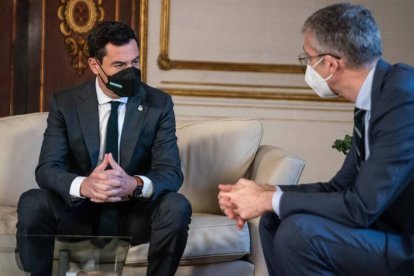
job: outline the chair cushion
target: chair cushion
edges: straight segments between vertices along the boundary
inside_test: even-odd
[[[186,247],[181,260],[181,265],[193,265],[220,262],[231,261],[239,259],[244,256],[250,254],[250,234],[247,224],[239,231],[234,220],[231,220],[224,216],[200,213],[194,213],[192,217],[192,221],[189,227],[189,233]],[[14,234],[16,230],[17,215],[15,207],[0,207],[0,234]],[[126,265],[143,266],[147,265],[147,256],[149,243],[131,247],[127,256]]]
[[[34,173],[37,164],[46,124],[47,113],[36,113],[0,118],[0,165],[0,198],[1,206],[16,206],[19,198],[22,193],[27,190],[38,187],[35,181]]]
[[[5,234],[15,234],[16,232],[17,215],[16,211],[16,207],[2,206],[0,208],[0,235]]]
[[[216,275],[231,276],[237,275],[238,276],[251,276],[255,275],[255,266],[251,263],[246,261],[240,260],[230,262],[209,264],[205,265],[189,266],[179,266],[175,274],[177,276],[212,276]],[[122,276],[129,276],[146,275],[147,267],[141,267],[125,266],[122,271]],[[267,274],[258,274],[261,275],[268,275]]]
[[[189,228],[189,233],[186,247],[181,260],[181,265],[193,265],[210,263],[231,261],[236,260],[250,253],[250,238],[249,229],[246,223],[242,230],[238,230],[235,221],[231,220],[224,216],[200,213],[194,213]],[[147,256],[149,244],[148,243],[132,247],[129,251],[126,262],[127,265],[143,266],[147,265]]]
[[[221,214],[217,200],[218,184],[223,183],[223,184],[234,183],[240,178],[245,176],[254,158],[262,138],[263,130],[260,120],[255,119],[231,119],[227,120],[223,120],[183,124],[177,126],[177,136],[180,153],[182,170],[184,174],[184,182],[180,190],[189,199],[192,204],[193,212]]]

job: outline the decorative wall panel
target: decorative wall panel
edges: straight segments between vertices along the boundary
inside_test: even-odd
[[[72,59],[72,66],[78,75],[83,75],[84,71],[88,66],[87,60],[88,56],[88,49],[86,41],[87,35],[95,25],[104,19],[104,11],[102,5],[102,0],[92,1],[94,0],[62,0],[62,2],[58,9],[57,14],[60,21],[61,19],[60,30],[65,38],[64,40],[68,50],[68,52]]]
[[[157,0],[151,1],[143,0],[141,14],[141,27],[147,35],[141,32],[141,39],[146,41],[142,44],[147,51],[142,68],[149,84],[160,87],[174,95],[214,97],[317,101],[343,101],[343,99],[320,100],[308,87],[303,80],[304,67],[298,64],[297,57],[302,51],[302,24],[309,15],[319,8],[336,1],[321,0],[317,1],[231,0],[224,1],[218,0]],[[410,48],[414,48],[414,37],[407,37],[414,20],[408,13],[413,10],[413,3],[406,0],[389,1],[381,0],[369,0],[365,1],[352,1],[365,4],[372,9],[383,31],[384,43],[384,56],[392,61],[403,61],[414,64],[414,58],[410,58]],[[397,20],[394,16],[408,15]],[[397,51],[396,45],[400,46]]]
[[[87,57],[86,38],[89,31],[101,20],[117,20],[129,25],[136,31],[139,27],[139,0],[37,0],[1,0],[0,5],[0,30],[2,34],[0,60],[0,81],[3,85],[0,94],[2,100],[0,104],[0,116],[10,115],[43,111],[48,111],[50,97],[56,91],[85,82],[94,78],[87,65]]]

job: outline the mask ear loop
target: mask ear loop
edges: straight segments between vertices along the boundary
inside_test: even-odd
[[[311,66],[314,71],[314,69],[318,64],[320,64],[324,57],[323,55],[313,66]],[[322,80],[327,81],[328,81],[333,75],[334,74],[330,74],[330,75]]]
[[[99,61],[95,58],[95,60],[100,68],[107,78],[108,78],[108,76],[104,70],[103,70],[102,66],[101,66]],[[99,73],[98,74],[98,75],[102,81],[104,84],[105,82]]]
[[[107,87],[110,89],[112,89],[107,86],[109,86],[115,89],[122,89],[122,85],[120,84],[109,80],[109,77],[103,69],[102,66],[101,66],[99,61],[95,58],[96,61],[100,68],[107,78],[107,82],[106,84],[105,82],[102,78],[98,72],[98,74],[103,83],[105,83]]]
[[[314,68],[318,65],[320,64],[324,57],[323,55],[314,65],[311,65],[312,68]]]

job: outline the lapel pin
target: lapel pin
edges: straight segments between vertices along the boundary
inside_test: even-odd
[[[143,109],[142,105],[139,105],[138,110],[138,111],[142,111]]]

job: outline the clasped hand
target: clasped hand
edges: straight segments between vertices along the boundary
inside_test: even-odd
[[[110,202],[116,202],[121,201],[122,197],[131,194],[133,190],[137,187],[136,180],[125,172],[113,158],[112,153],[107,153],[104,157],[103,161],[94,170],[81,184],[80,191],[81,196],[89,198],[92,201],[97,203]],[[110,164],[111,169],[107,169]]]
[[[267,185],[260,185],[253,181],[242,178],[234,184],[219,184],[218,188],[219,188],[218,200],[220,208],[227,217],[236,220],[238,229],[241,229],[246,221],[259,216],[265,212],[272,210],[272,205],[271,203],[273,194],[276,189],[275,186]]]

